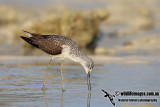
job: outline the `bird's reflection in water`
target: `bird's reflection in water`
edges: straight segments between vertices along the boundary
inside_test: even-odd
[[[87,103],[87,107],[90,107],[91,93],[90,89],[88,92]],[[47,91],[43,90],[43,95],[44,101],[46,105],[46,107],[48,107],[48,104],[46,96],[46,92]],[[63,107],[64,96],[64,92],[66,91],[62,91],[61,105],[61,107]]]
[[[90,107],[91,94],[91,91],[89,89],[88,92],[87,103],[87,107]],[[64,92],[66,91],[62,91],[62,96],[61,103],[61,107],[63,107],[64,96]]]
[[[91,92],[92,91],[88,90],[88,94],[87,103],[87,107],[90,107],[91,93]]]
[[[48,104],[46,96],[46,92],[47,91],[43,90],[43,95],[44,101],[46,105],[46,107],[48,107]],[[62,92],[61,105],[61,107],[63,107],[63,103],[64,95],[64,91],[62,91]]]
[[[64,95],[64,91],[62,91],[62,95],[61,102],[61,107],[63,107],[63,103]]]
[[[46,92],[47,91],[43,90],[43,96],[46,106],[47,107],[48,107],[48,103],[46,97]]]

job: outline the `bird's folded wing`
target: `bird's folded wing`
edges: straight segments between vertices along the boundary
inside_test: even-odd
[[[33,46],[40,49],[45,52],[51,55],[56,55],[61,54],[62,50],[63,41],[61,41],[61,39],[56,37],[56,36],[45,35],[41,35],[39,36],[32,37],[28,38],[24,37],[21,36],[21,38]]]

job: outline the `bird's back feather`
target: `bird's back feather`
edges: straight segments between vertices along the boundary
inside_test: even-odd
[[[64,45],[70,47],[69,49],[72,51],[70,51],[71,53],[69,54],[75,54],[73,53],[77,52],[78,48],[77,44],[72,40],[64,36],[56,35],[42,35],[34,33],[29,33],[31,32],[24,31],[26,34],[27,35],[30,37],[28,38],[21,36],[21,38],[33,46],[40,49],[45,52],[51,55],[57,55],[61,54],[64,47]]]

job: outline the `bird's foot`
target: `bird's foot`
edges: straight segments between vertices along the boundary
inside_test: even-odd
[[[48,89],[44,86],[46,85],[43,85],[42,90],[46,90]]]
[[[64,90],[66,89],[62,88],[62,92],[66,91]]]

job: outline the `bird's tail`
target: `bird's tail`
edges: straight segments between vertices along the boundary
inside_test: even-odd
[[[31,33],[27,31],[23,30],[23,32],[25,32],[28,37],[33,37],[32,33]]]
[[[20,36],[21,38],[33,46],[37,48],[39,48],[39,45],[34,42],[31,38],[27,38],[27,37]]]
[[[23,32],[25,32],[28,37],[42,36],[39,34],[35,33],[31,33],[27,31],[23,30]]]

